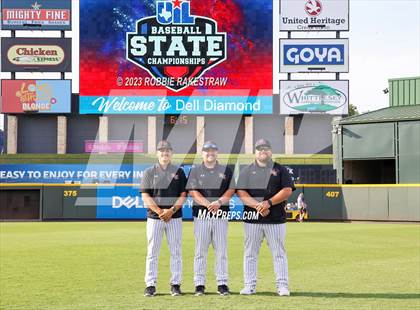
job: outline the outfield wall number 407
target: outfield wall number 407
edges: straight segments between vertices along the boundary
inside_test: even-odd
[[[329,191],[325,193],[326,197],[333,198],[338,198],[340,194],[340,192],[338,191]]]

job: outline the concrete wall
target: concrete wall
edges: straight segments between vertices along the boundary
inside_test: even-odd
[[[326,115],[305,115],[301,116],[294,116],[294,154],[332,154],[332,127],[331,123],[334,116]],[[268,126],[267,130],[269,130]]]

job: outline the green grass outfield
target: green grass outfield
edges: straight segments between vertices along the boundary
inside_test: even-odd
[[[225,298],[215,294],[216,288],[213,272],[213,250],[209,253],[207,295],[199,297],[193,296],[193,259],[194,253],[192,223],[185,221],[183,235],[183,265],[184,269],[183,296],[175,297],[168,295],[169,268],[168,249],[165,241],[162,247],[159,265],[158,297],[150,298],[143,297],[146,247],[145,222],[40,222],[36,223],[0,223],[0,309],[209,309],[407,309],[420,309],[420,226],[416,224],[344,223],[289,223],[286,244],[288,250],[291,298],[276,296],[271,255],[265,242],[260,252],[257,296],[241,296],[237,294],[242,287],[243,236],[241,223],[229,223],[229,263],[231,295]]]

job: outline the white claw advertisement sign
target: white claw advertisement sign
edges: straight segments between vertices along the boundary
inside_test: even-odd
[[[345,80],[299,81],[293,80],[295,81],[280,81],[280,114],[284,115],[299,114],[319,114],[342,115],[348,115],[348,110],[349,100],[348,96],[349,92],[349,81]]]

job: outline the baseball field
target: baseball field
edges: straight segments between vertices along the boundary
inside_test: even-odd
[[[184,278],[182,288],[185,295],[177,297],[169,296],[169,256],[166,241],[162,245],[159,266],[158,295],[152,298],[143,297],[146,247],[145,222],[42,222],[36,223],[0,223],[0,309],[224,309],[420,309],[420,226],[416,224],[349,223],[288,223],[286,244],[288,253],[291,297],[280,297],[275,294],[274,277],[271,255],[265,241],[260,252],[257,295],[243,296],[237,294],[242,287],[243,228],[241,223],[229,223],[229,263],[231,296],[223,297],[217,295],[213,272],[213,250],[209,254],[207,295],[198,297],[193,295],[193,272],[194,240],[191,222],[184,222],[183,241],[183,258]]]

